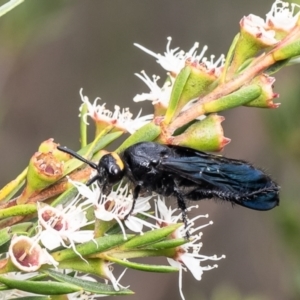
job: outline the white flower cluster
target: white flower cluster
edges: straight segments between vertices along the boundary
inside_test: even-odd
[[[172,209],[167,207],[164,200],[159,196],[139,197],[131,214],[127,218],[127,215],[131,208],[133,196],[128,184],[121,183],[116,190],[106,196],[102,194],[98,185],[94,183],[91,188],[82,183],[71,181],[77,188],[80,195],[82,195],[85,199],[84,203],[93,205],[96,218],[105,221],[116,220],[120,226],[126,239],[124,223],[127,228],[134,232],[143,234],[143,226],[152,229],[156,229],[177,223],[181,220],[181,213],[176,215],[177,209]],[[200,262],[208,260],[219,260],[226,256],[207,256],[198,254],[202,245],[199,241],[202,234],[200,230],[205,227],[212,224],[212,222],[193,228],[194,222],[200,218],[208,218],[208,215],[199,215],[191,220],[188,228],[182,227],[176,231],[174,238],[185,238],[187,229],[192,235],[191,241],[178,248],[174,257],[168,259],[169,264],[179,269],[179,283],[182,299],[184,299],[181,289],[182,283],[182,270],[189,269],[197,280],[201,280],[201,276],[204,271],[217,267],[217,265],[209,266],[202,266]],[[155,213],[153,216],[149,211],[151,208],[149,201],[155,197]],[[140,215],[156,221],[154,223],[137,216]],[[189,207],[189,210],[196,207]]]
[[[88,208],[93,208],[96,219],[106,222],[115,220],[119,225],[124,236],[124,240],[126,240],[126,229],[143,235],[143,228],[157,229],[180,222],[181,218],[181,213],[177,213],[178,209],[172,209],[167,207],[164,200],[159,196],[139,197],[132,213],[125,219],[132,206],[132,193],[127,184],[120,184],[117,189],[106,196],[101,193],[99,186],[95,183],[89,188],[85,184],[68,179],[78,189],[78,196],[67,204],[64,208],[60,207],[55,208],[45,204],[39,206],[38,215],[38,234],[32,238],[20,236],[12,240],[9,252],[11,258],[15,265],[21,270],[26,272],[31,271],[36,271],[40,268],[42,264],[50,264],[57,268],[57,263],[47,251],[50,251],[61,246],[65,248],[71,248],[84,260],[85,260],[80,254],[76,252],[75,245],[93,240],[93,231],[81,229],[92,223],[86,219],[86,213]],[[174,234],[173,238],[185,238],[187,229],[191,235],[190,241],[182,246],[178,247],[173,257],[168,259],[169,264],[179,269],[179,286],[182,299],[184,299],[182,291],[182,271],[188,269],[192,273],[196,280],[201,280],[201,276],[204,271],[217,267],[217,265],[209,266],[202,266],[202,262],[208,260],[214,261],[225,257],[210,256],[200,255],[199,252],[203,243],[199,243],[202,233],[199,231],[204,227],[212,224],[212,222],[193,228],[194,222],[196,219],[209,217],[207,215],[200,215],[189,221],[189,228],[180,227]],[[123,274],[117,279],[113,275],[110,261],[103,268],[104,276],[109,279],[116,290],[124,288],[119,282]],[[24,243],[28,243],[26,261],[31,260],[30,271],[23,263],[16,250],[19,244],[23,247]],[[154,215],[150,212],[151,206],[149,201],[155,197],[155,211]],[[19,275],[11,272],[10,276],[17,276]],[[39,245],[39,241],[45,247],[44,249]],[[190,210],[195,207],[189,207]],[[146,220],[147,217],[150,221]]]
[[[216,61],[214,55],[212,55],[208,58],[204,56],[208,48],[205,45],[197,56],[197,50],[199,46],[199,42],[195,42],[192,48],[186,52],[178,48],[172,49],[170,47],[172,38],[168,36],[168,40],[165,53],[163,55],[158,53],[158,54],[136,43],[134,45],[154,57],[159,65],[160,64],[162,68],[166,70],[168,77],[161,88],[156,82],[161,78],[153,74],[152,79],[143,71],[139,74],[134,74],[138,77],[149,87],[150,91],[149,93],[138,94],[132,99],[136,102],[147,100],[152,101],[152,104],[156,104],[160,103],[163,107],[167,107],[169,102],[173,85],[178,74],[184,67],[187,60],[204,64],[208,73],[212,70],[217,73],[222,69],[226,58],[222,54]]]

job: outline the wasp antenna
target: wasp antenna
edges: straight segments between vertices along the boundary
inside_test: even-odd
[[[98,168],[97,164],[93,163],[93,162],[86,159],[74,151],[66,147],[61,146],[57,146],[57,149],[61,151],[69,154],[81,161],[87,164],[94,169],[96,169]]]

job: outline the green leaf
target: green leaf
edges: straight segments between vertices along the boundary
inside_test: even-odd
[[[25,216],[36,212],[37,210],[36,205],[34,204],[20,204],[16,206],[14,206],[0,210],[0,219],[2,219],[14,216]]]
[[[92,255],[90,254],[99,253],[105,251],[109,249],[117,246],[124,243],[124,236],[120,234],[121,235],[114,235],[102,237],[97,238],[85,243],[76,246],[76,252],[71,248],[58,251],[54,253],[52,253],[53,258],[57,261],[59,262],[68,259],[70,259],[78,257],[78,253],[83,256]],[[127,239],[131,239],[135,235],[127,235]]]
[[[120,153],[129,147],[139,142],[143,142],[152,141],[156,139],[158,137],[161,132],[161,127],[157,125],[152,122],[146,124],[140,128],[125,140],[116,150],[117,153]]]
[[[280,69],[289,64],[290,60],[291,59],[287,59],[279,61],[278,61],[272,65],[267,69],[263,72],[269,75],[273,74],[279,71]]]
[[[169,266],[159,265],[151,265],[138,263],[132,262],[125,260],[116,258],[111,256],[107,256],[107,259],[120,265],[133,269],[140,270],[140,271],[153,272],[165,273],[176,272],[178,271],[178,268],[173,267]]]
[[[21,234],[19,233],[23,234],[28,233],[28,231],[35,225],[31,222],[22,222],[24,223],[19,223],[11,226],[11,232],[14,234]]]
[[[123,244],[120,248],[121,250],[138,248],[161,240],[170,234],[177,229],[183,225],[180,223],[176,223],[178,224],[173,224],[162,228],[146,232],[145,234],[138,236],[135,237]]]
[[[224,66],[222,73],[220,77],[220,83],[224,83],[226,78],[227,72],[233,57],[236,46],[240,36],[239,32],[234,38],[227,53]]]
[[[63,283],[68,283],[82,288],[83,290],[98,294],[111,295],[129,295],[134,293],[131,290],[127,289],[122,289],[118,291],[116,291],[113,287],[113,286],[97,282],[94,282],[72,277],[56,272],[52,270],[48,270],[44,272],[47,274],[54,279],[55,279],[62,282]]]
[[[261,87],[259,85],[255,84],[249,84],[251,85],[244,86],[238,90],[230,94],[213,101],[205,103],[203,105],[205,112],[206,113],[210,113],[217,112],[236,107],[243,105],[255,99],[261,95],[262,91]]]
[[[185,244],[189,242],[188,240],[184,238],[179,238],[181,239],[172,239],[166,240],[147,246],[147,249],[158,249],[156,250],[162,249],[166,249],[175,248]]]
[[[11,279],[0,276],[0,282],[4,284],[10,288],[17,289],[38,294],[47,295],[53,295],[66,294],[76,292],[81,290],[81,288],[80,287],[69,283],[63,282],[57,283],[59,282],[45,281],[28,281]]]
[[[0,246],[4,245],[6,243],[11,239],[12,235],[10,228],[9,227],[7,228],[1,229],[0,232]]]
[[[168,125],[172,119],[173,116],[177,111],[178,104],[191,73],[191,67],[189,66],[185,66],[179,73],[174,83],[171,94],[170,99],[170,101],[165,115],[164,122]]]

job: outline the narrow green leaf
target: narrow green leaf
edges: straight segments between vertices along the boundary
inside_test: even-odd
[[[240,34],[238,33],[234,38],[230,47],[227,53],[224,66],[222,73],[220,77],[220,83],[224,83],[226,78],[227,72],[231,62],[232,62],[232,57],[233,57],[236,46],[239,39]]]
[[[125,260],[116,258],[111,256],[107,256],[107,259],[120,265],[133,269],[140,270],[140,271],[153,272],[165,273],[176,272],[178,271],[178,268],[173,267],[169,266],[159,265],[151,265],[138,263],[132,262]]]
[[[124,243],[124,236],[120,234],[121,235],[114,235],[96,238],[96,239],[90,241],[76,246],[76,252],[71,248],[59,251],[52,253],[53,258],[57,261],[59,262],[68,259],[70,259],[78,257],[78,253],[83,256],[92,255],[90,254],[99,253],[105,251],[113,247],[115,247],[119,245]],[[127,235],[127,239],[131,239],[135,235]]]
[[[0,232],[0,246],[1,246],[7,242],[11,239],[12,235],[10,228],[3,228],[5,229],[1,229]]]
[[[255,99],[261,95],[262,91],[261,87],[259,85],[255,84],[249,84],[251,85],[244,86],[238,90],[228,95],[222,97],[216,100],[202,104],[206,113],[210,113],[217,112],[221,111],[240,106]]]
[[[129,147],[139,142],[143,142],[152,141],[156,139],[159,135],[161,132],[161,127],[157,125],[152,122],[146,124],[140,128],[127,138],[116,150],[117,153],[120,153]]]
[[[36,282],[38,281],[28,281],[11,279],[0,276],[0,282],[4,284],[10,288],[12,288],[43,295],[53,295],[66,294],[76,292],[81,290],[81,288],[80,287],[70,283],[62,282],[58,283],[58,282],[47,281],[41,282],[43,281]]]
[[[127,289],[122,289],[118,291],[115,290],[113,286],[97,282],[94,282],[68,276],[68,275],[63,274],[56,272],[52,270],[48,270],[44,272],[47,274],[54,279],[55,279],[64,283],[68,283],[80,287],[86,291],[87,291],[98,294],[109,295],[129,295],[134,293],[131,290]]]
[[[190,241],[183,238],[179,238],[181,239],[174,239],[166,240],[147,246],[147,249],[155,249],[159,250],[160,249],[164,249],[175,248],[185,244]]]
[[[13,234],[17,234],[22,233],[22,234],[27,232],[33,227],[33,223],[31,222],[22,222],[24,223],[19,223],[11,226],[11,231]]]
[[[284,60],[278,61],[272,65],[267,69],[263,72],[266,74],[271,75],[277,72],[283,67],[287,65],[289,65],[290,59],[286,59]]]
[[[189,66],[185,66],[179,73],[177,76],[173,86],[170,98],[170,101],[165,115],[164,122],[168,125],[172,119],[173,115],[177,112],[177,108],[178,104],[191,73],[191,67]]]
[[[34,204],[18,204],[20,205],[14,206],[0,210],[0,219],[2,219],[14,216],[23,216],[31,214],[36,212],[37,210],[36,205]]]
[[[181,222],[176,224],[173,224],[162,228],[146,232],[145,234],[138,236],[135,237],[123,244],[120,248],[123,250],[128,249],[132,249],[136,248],[157,242],[161,240],[170,234],[178,228],[182,226]]]

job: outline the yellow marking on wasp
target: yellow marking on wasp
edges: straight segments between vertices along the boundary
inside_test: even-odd
[[[123,162],[118,154],[114,152],[111,153],[112,156],[115,160],[117,165],[119,166],[120,170],[124,170],[124,166]]]

